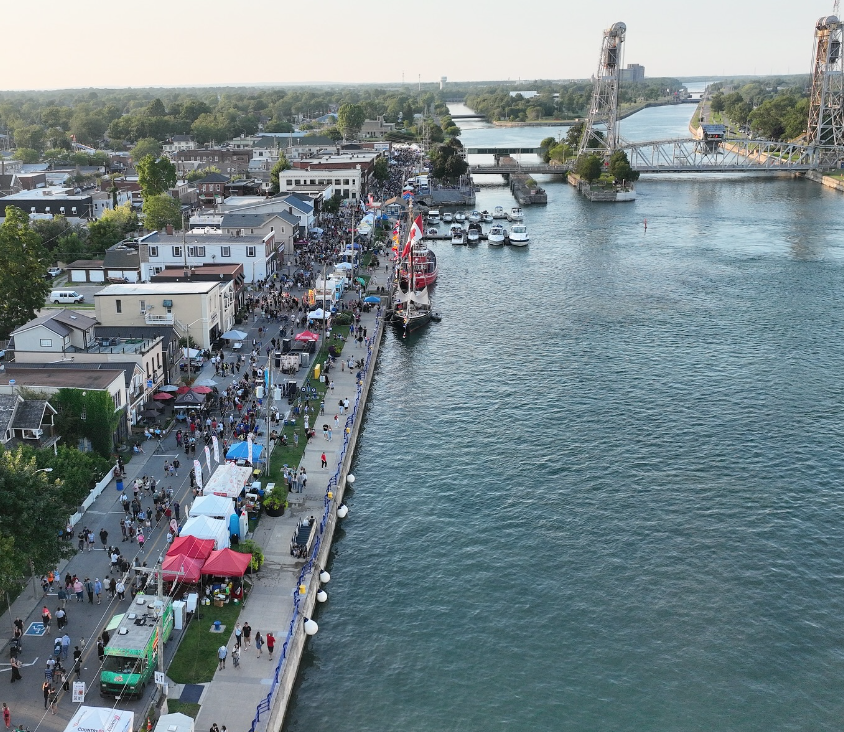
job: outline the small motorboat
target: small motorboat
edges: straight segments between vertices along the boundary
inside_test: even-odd
[[[467,241],[469,245],[477,245],[480,239],[481,233],[481,226],[478,222],[477,224],[473,223],[474,224],[470,224],[467,233]]]
[[[475,210],[469,214],[468,218],[469,222],[475,223],[479,223],[482,219],[482,215],[479,211]]]
[[[506,219],[507,215],[503,207],[501,206],[496,206],[493,211],[493,219]]]
[[[529,241],[529,237],[526,225],[522,224],[516,224],[511,229],[509,236],[509,243],[513,246],[523,247],[527,245]]]
[[[444,212],[442,215],[442,222],[445,223],[451,223],[453,220],[453,216],[451,212]]]
[[[457,222],[461,222],[461,223],[466,221],[466,216],[464,212],[460,211],[459,211],[454,214],[454,220]]]
[[[512,207],[508,215],[508,219],[512,222],[518,222],[522,221],[524,217],[522,209],[519,207]]]
[[[428,228],[426,232],[426,236],[431,237],[437,236],[439,232],[437,228],[431,227],[429,228]]]
[[[482,221],[485,223],[492,223],[493,221],[493,215],[488,212],[486,210],[482,212]]]
[[[451,235],[451,243],[454,245],[466,245],[466,238],[465,231],[461,228],[457,229],[453,229]]]
[[[499,223],[491,227],[487,235],[487,241],[490,246],[500,246],[504,244],[505,238],[505,230]]]
[[[431,209],[428,213],[427,217],[428,223],[435,224],[440,223],[440,215],[439,210],[435,209]]]

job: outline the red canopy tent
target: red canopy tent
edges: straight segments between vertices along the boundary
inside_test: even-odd
[[[199,539],[193,536],[183,536],[175,539],[167,553],[168,557],[173,556],[182,555],[203,561],[207,559],[214,549],[214,539]]]
[[[296,335],[295,338],[296,341],[306,341],[315,342],[319,340],[319,335],[308,330],[303,331],[303,332]]]
[[[200,579],[204,559],[195,558],[182,554],[177,555],[168,555],[165,559],[162,565],[162,577],[164,581],[172,582],[179,581],[190,583],[197,583]]]
[[[213,551],[203,566],[201,572],[205,575],[214,575],[228,577],[234,576],[239,577],[244,575],[251,561],[252,555],[245,553],[240,553],[227,548],[217,551]]]

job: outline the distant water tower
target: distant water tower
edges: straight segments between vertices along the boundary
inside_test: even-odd
[[[441,76],[439,86],[440,90],[443,90],[447,81],[447,77],[445,76]]]

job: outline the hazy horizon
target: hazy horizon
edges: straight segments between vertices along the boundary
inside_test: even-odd
[[[624,62],[644,65],[648,77],[755,76],[804,74],[810,71],[814,25],[818,17],[832,13],[832,1],[811,0],[796,7],[781,0],[748,0],[742,5],[741,22],[710,21],[712,15],[690,0],[650,0],[645,7],[633,7],[619,0],[606,0],[601,4],[552,3],[547,0],[532,4],[529,15],[500,0],[464,3],[459,10],[442,0],[430,0],[419,17],[384,0],[371,0],[364,15],[335,0],[325,0],[319,18],[300,19],[297,7],[253,0],[246,16],[221,0],[148,1],[141,11],[96,0],[77,0],[72,11],[82,41],[75,40],[67,23],[68,6],[55,0],[44,0],[33,33],[19,32],[32,25],[32,6],[12,4],[4,10],[5,27],[19,30],[6,36],[0,52],[0,67],[8,70],[1,84],[5,91],[39,91],[105,88],[175,88],[219,86],[324,86],[368,83],[383,85],[437,83],[442,75],[455,83],[486,76],[493,80],[588,79],[596,70],[603,29],[620,20],[627,25]],[[543,29],[550,22],[554,30],[543,43]],[[302,82],[303,78],[335,79],[327,82]]]

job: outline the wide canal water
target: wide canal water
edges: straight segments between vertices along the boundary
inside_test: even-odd
[[[444,321],[405,341],[391,332],[385,339],[357,460],[350,512],[335,542],[328,601],[318,616],[321,632],[310,640],[285,728],[289,732],[560,730],[839,730],[844,712],[844,490],[842,486],[842,290],[844,251],[841,195],[802,179],[707,175],[642,178],[634,204],[592,204],[562,183],[547,182],[548,205],[525,210],[532,243],[525,250],[457,247],[437,242],[441,275],[433,299]],[[633,140],[685,136],[693,105],[648,110],[622,122],[621,134]],[[478,124],[464,131],[463,144],[537,143],[564,128],[498,129]],[[477,208],[514,205],[505,186],[483,185]]]

